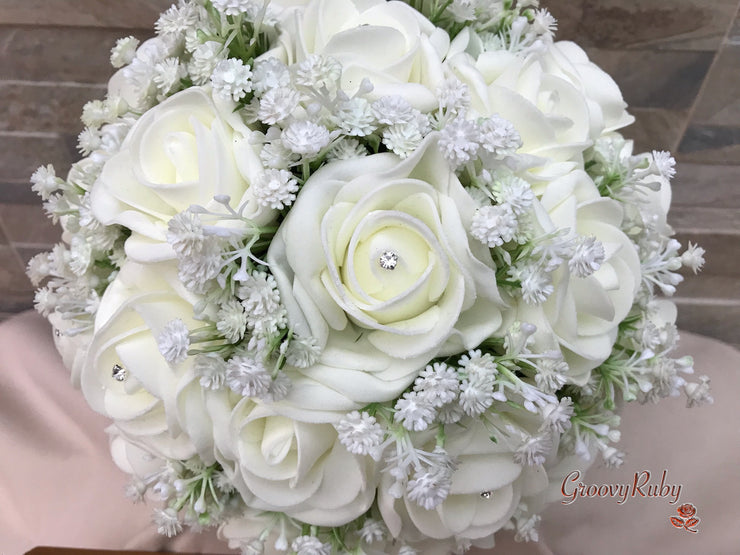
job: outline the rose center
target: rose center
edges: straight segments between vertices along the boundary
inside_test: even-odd
[[[429,245],[418,233],[401,225],[382,227],[365,238],[358,241],[353,252],[348,253],[352,262],[343,266],[343,280],[347,285],[355,281],[363,293],[380,301],[384,301],[404,293],[417,282],[429,265],[431,256]],[[347,274],[353,270],[354,276]]]

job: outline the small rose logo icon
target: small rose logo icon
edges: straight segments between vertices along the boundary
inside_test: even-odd
[[[680,517],[672,516],[669,519],[672,525],[677,528],[682,528],[689,532],[698,533],[696,527],[700,521],[700,519],[694,516],[697,511],[696,507],[690,503],[685,503],[677,508],[677,511]]]
[[[677,511],[680,516],[684,518],[688,518],[693,517],[696,513],[696,508],[693,504],[689,503],[685,503],[678,507]]]

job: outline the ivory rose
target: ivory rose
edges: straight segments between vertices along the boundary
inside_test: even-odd
[[[576,170],[547,184],[538,203],[537,218],[545,232],[561,229],[569,229],[582,236],[593,237],[603,245],[605,258],[599,269],[588,277],[577,277],[569,272],[567,262],[553,273],[554,292],[543,304],[535,305],[520,301],[515,309],[516,319],[534,324],[538,328],[534,335],[536,352],[557,348],[561,350],[570,368],[569,380],[582,386],[588,380],[591,370],[603,362],[610,354],[617,336],[619,324],[629,313],[640,286],[641,269],[636,247],[620,229],[623,213],[621,205],[612,199],[601,197],[594,183],[584,171]]]
[[[370,457],[352,455],[338,440],[337,432],[331,424],[317,424],[297,421],[278,414],[272,407],[244,398],[235,409],[231,418],[230,431],[233,452],[237,455],[237,472],[247,489],[247,496],[253,496],[250,508],[282,512],[309,524],[325,526],[339,526],[347,523],[364,513],[374,501],[377,477],[376,465]]]
[[[470,88],[473,113],[482,116],[499,115],[512,123],[521,136],[523,145],[519,152],[535,155],[557,161],[578,161],[582,152],[604,133],[629,125],[635,119],[626,112],[626,104],[617,85],[609,76],[589,60],[584,51],[570,41],[543,45],[543,50],[535,50],[525,56],[507,51],[484,52],[475,60],[467,54],[457,54],[448,62],[449,68]]]
[[[542,465],[523,466],[514,461],[515,441],[511,441],[502,434],[497,434],[497,443],[490,440],[491,430],[479,420],[467,420],[448,429],[445,449],[456,462],[457,467],[452,476],[450,492],[446,499],[434,509],[428,510],[406,497],[395,499],[389,493],[394,478],[385,472],[379,490],[378,505],[384,520],[393,536],[407,538],[413,542],[426,539],[445,540],[450,538],[471,540],[483,547],[490,547],[490,536],[508,522],[523,497],[538,495],[548,487],[547,475]],[[492,414],[492,417],[502,429],[513,430],[511,424]]]
[[[234,104],[212,96],[208,87],[192,87],[176,94],[145,113],[132,127],[118,152],[106,162],[92,192],[92,211],[104,225],[119,224],[131,230],[132,234],[126,243],[126,254],[135,261],[148,262],[174,258],[174,252],[166,241],[167,225],[170,219],[193,204],[206,205],[213,202],[214,195],[229,195],[234,206],[246,203],[245,216],[261,224],[270,220],[275,212],[259,206],[250,193],[250,183],[263,171],[257,146],[249,143],[253,133],[234,111]]]
[[[436,137],[432,136],[406,161],[388,153],[329,164],[311,176],[273,240],[267,258],[288,311],[290,325],[298,334],[315,336],[324,351],[318,364],[300,372],[359,403],[393,400],[414,378],[420,368],[436,355],[456,353],[474,347],[500,327],[502,307],[489,250],[467,233],[477,206],[438,152]]]
[[[159,352],[157,337],[167,323],[179,317],[191,330],[200,325],[193,318],[193,304],[199,300],[178,281],[175,262],[144,265],[127,260],[103,296],[96,316],[94,332],[81,373],[81,387],[88,402],[94,410],[110,418],[124,437],[165,458],[184,460],[198,454],[207,465],[213,462],[213,429],[205,405],[209,393],[201,388],[192,368],[192,357],[179,364],[169,364]],[[120,367],[125,371],[125,379],[116,379],[114,370]]]
[[[56,349],[61,354],[64,367],[70,370],[72,384],[79,388],[80,378],[80,374],[92,336],[91,331],[86,331],[69,335],[67,332],[75,327],[75,322],[65,319],[57,312],[51,312],[47,318],[54,328],[53,336]]]
[[[289,63],[301,62],[313,54],[333,57],[342,64],[342,89],[351,94],[357,91],[363,79],[368,78],[374,87],[371,97],[390,95],[400,95],[421,111],[430,111],[438,105],[434,90],[443,80],[442,60],[449,49],[450,40],[446,32],[436,27],[421,14],[403,2],[379,0],[311,0],[302,11],[293,12],[286,22],[279,38],[281,45],[271,53],[284,58]]]

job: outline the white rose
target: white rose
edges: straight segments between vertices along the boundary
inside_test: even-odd
[[[603,362],[610,355],[617,335],[619,323],[626,317],[632,306],[640,286],[641,272],[639,257],[634,244],[620,229],[623,216],[621,205],[612,199],[601,197],[594,183],[584,171],[577,170],[547,184],[538,203],[537,218],[544,231],[567,228],[582,236],[593,237],[603,245],[605,258],[599,269],[587,277],[577,277],[569,272],[567,262],[553,273],[554,293],[543,303],[535,306],[521,301],[515,310],[517,319],[534,324],[537,328],[535,335],[535,350],[539,352],[559,347],[570,367],[569,379],[580,386],[588,380],[591,370]]]
[[[192,357],[179,364],[169,364],[159,352],[157,338],[164,326],[178,317],[191,329],[201,326],[193,317],[193,305],[199,299],[184,288],[177,278],[177,269],[174,262],[144,265],[127,260],[102,297],[96,317],[94,333],[81,374],[81,387],[88,402],[94,410],[114,420],[114,424],[126,438],[163,457],[184,460],[198,454],[207,465],[214,462],[212,425],[206,409],[206,402],[211,393],[201,388],[192,368]],[[125,370],[125,379],[116,379],[114,370]]]
[[[145,113],[132,127],[118,152],[107,161],[92,191],[92,208],[96,218],[106,225],[119,224],[134,232],[126,243],[126,252],[131,259],[147,262],[173,258],[174,252],[166,241],[167,225],[170,219],[193,204],[209,205],[215,195],[229,195],[233,204],[248,204],[243,216],[262,224],[273,218],[274,211],[259,207],[249,189],[250,182],[263,172],[257,145],[250,144],[253,132],[243,124],[232,103],[213,97],[208,88],[192,87],[174,95]]]
[[[300,62],[313,54],[333,57],[342,64],[342,89],[351,94],[357,91],[363,79],[368,78],[374,86],[371,98],[387,95],[400,95],[421,111],[431,111],[438,105],[434,90],[443,80],[442,60],[449,49],[450,41],[446,32],[436,27],[420,13],[405,3],[398,1],[372,0],[311,0],[303,11],[296,12],[286,21],[280,39],[281,47],[272,53],[285,57],[288,63]]]
[[[323,526],[340,526],[358,517],[369,508],[375,497],[377,475],[374,461],[369,457],[353,455],[339,442],[337,432],[331,424],[317,424],[297,421],[278,414],[273,408],[244,398],[235,409],[232,415],[230,429],[240,477],[247,489],[246,497],[251,508],[283,512],[306,523]]]
[[[311,176],[273,240],[267,258],[289,315],[290,326],[301,335],[313,335],[324,349],[319,363],[299,372],[360,404],[389,400],[399,395],[413,380],[419,368],[436,355],[460,352],[474,347],[497,330],[501,322],[501,303],[489,250],[468,234],[476,206],[438,151],[436,137],[432,136],[406,161],[388,153],[329,164]]]
[[[618,87],[611,77],[590,61],[584,51],[571,42],[558,42],[524,55],[506,51],[484,52],[475,61],[468,54],[457,54],[449,63],[450,69],[470,88],[473,112],[483,116],[497,114],[510,121],[521,135],[523,145],[519,152],[531,154],[558,161],[577,160],[582,152],[604,133],[629,125],[635,119],[625,111],[626,106]]]
[[[49,314],[48,319],[53,327],[53,337],[56,349],[61,355],[64,366],[70,371],[72,384],[76,387],[80,387],[80,374],[92,336],[91,331],[86,331],[69,335],[67,332],[75,327],[75,323],[69,320],[63,319],[61,315],[55,311]]]
[[[514,461],[514,452],[517,446],[505,436],[497,434],[497,442],[492,442],[490,429],[482,421],[469,419],[447,431],[445,450],[457,461],[457,467],[452,476],[450,492],[446,499],[434,509],[428,510],[406,497],[395,499],[388,493],[394,478],[385,472],[379,488],[378,504],[385,523],[394,537],[401,537],[412,542],[432,538],[438,540],[453,538],[474,540],[476,544],[485,545],[492,535],[508,522],[522,498],[539,494],[547,488],[548,478],[542,465],[522,466]],[[538,427],[519,421],[519,427],[535,432]],[[498,424],[503,429],[513,429],[501,419]]]

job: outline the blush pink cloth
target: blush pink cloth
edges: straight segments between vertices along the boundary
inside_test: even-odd
[[[132,504],[123,494],[126,478],[109,459],[105,419],[89,410],[80,392],[74,389],[53,345],[49,325],[38,314],[24,313],[0,325],[0,555],[21,554],[35,546],[44,545],[97,548],[184,551],[207,553],[232,553],[211,534],[184,534],[172,540],[159,536],[150,521],[150,507]],[[556,503],[544,512],[539,544],[515,544],[508,534],[499,534],[493,551],[472,550],[472,554],[533,555],[720,554],[740,554],[740,533],[737,523],[740,516],[740,412],[740,354],[729,346],[684,332],[681,351],[695,355],[697,372],[711,375],[715,405],[687,411],[681,399],[671,399],[654,406],[628,405],[624,412],[621,448],[629,455],[620,470],[593,469],[580,479],[586,484],[633,484],[635,473],[651,472],[651,483],[658,483],[665,469],[666,483],[682,486],[679,503],[672,504],[665,498],[629,498],[620,506],[615,498],[581,498],[568,505]],[[683,502],[695,504],[700,521],[696,533],[673,527],[668,519]]]

